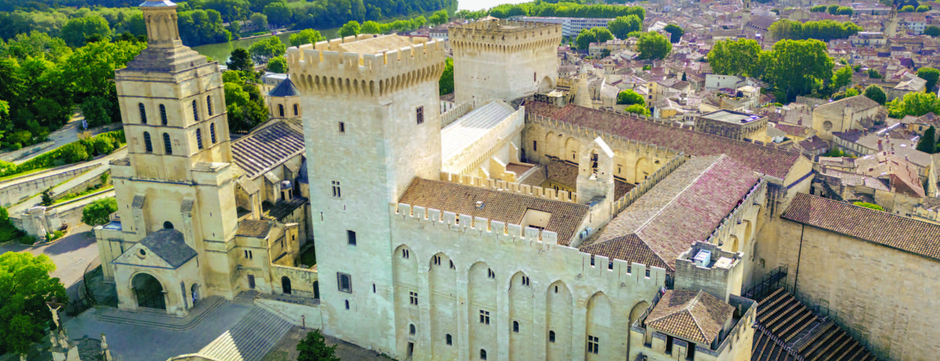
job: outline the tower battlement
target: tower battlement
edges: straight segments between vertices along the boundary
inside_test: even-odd
[[[288,49],[287,56],[291,77],[299,88],[306,93],[362,95],[360,96],[383,96],[425,82],[438,81],[444,69],[445,54],[443,45],[440,41],[421,38],[411,38],[394,35],[384,35],[362,34]]]
[[[449,39],[455,51],[468,50],[478,50],[512,52],[528,50],[535,47],[555,47],[560,43],[562,36],[562,28],[560,24],[497,20],[479,21],[450,29]]]

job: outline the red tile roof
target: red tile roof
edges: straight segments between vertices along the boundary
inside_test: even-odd
[[[527,114],[542,116],[556,120],[646,143],[652,144],[679,151],[691,156],[708,156],[726,154],[747,167],[764,174],[784,179],[790,169],[801,155],[797,152],[769,147],[656,123],[622,114],[586,108],[570,104],[561,108],[545,103],[532,101],[525,104]]]

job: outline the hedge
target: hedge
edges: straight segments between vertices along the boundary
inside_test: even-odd
[[[18,165],[7,163],[0,164],[0,177],[5,177],[37,169],[49,168],[91,160],[97,156],[109,154],[126,143],[124,131],[119,130],[100,134],[91,138],[67,144]]]

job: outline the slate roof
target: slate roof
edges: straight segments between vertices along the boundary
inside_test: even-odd
[[[700,344],[709,344],[718,337],[726,322],[732,318],[735,308],[714,296],[703,291],[679,290],[667,290],[663,296],[650,313],[645,322],[647,326],[671,335]]]
[[[236,232],[236,236],[250,237],[255,238],[262,238],[266,237],[272,227],[272,222],[265,220],[255,220],[247,219],[239,222],[237,231]]]
[[[232,144],[233,159],[238,166],[245,171],[249,178],[253,178],[269,170],[273,167],[304,151],[304,143],[303,134],[282,121],[265,127],[240,138]]]
[[[166,7],[175,6],[176,4],[171,1],[167,0],[147,0],[139,5],[139,7]]]
[[[262,204],[267,206],[264,210],[268,216],[280,220],[290,215],[297,209],[307,204],[308,199],[303,197],[295,197],[287,200],[279,199],[276,203],[272,204],[269,201]]]
[[[779,289],[762,300],[758,305],[751,361],[791,361],[799,359],[808,361],[823,360],[841,361],[845,360],[872,361],[877,360],[866,348],[831,321],[819,317],[791,294],[783,289]]]
[[[545,230],[557,233],[558,244],[567,246],[588,213],[588,207],[580,204],[551,200],[530,196],[469,186],[447,182],[415,178],[398,202],[450,212],[484,218],[509,224],[521,224],[526,211],[530,209],[552,213]],[[476,207],[477,201],[482,201],[484,205],[483,210]]]
[[[797,193],[782,217],[791,221],[809,225],[852,237],[930,258],[940,261],[940,243],[936,240],[940,234],[940,225],[920,221],[886,212],[874,210],[803,193]]]
[[[197,256],[197,252],[185,243],[183,234],[177,230],[171,229],[163,229],[152,233],[143,238],[140,243],[159,257],[164,260],[175,269],[186,263],[188,261]]]
[[[301,95],[299,90],[293,83],[288,75],[287,79],[282,80],[270,93],[269,91],[269,96],[274,97],[286,97],[299,96]]]
[[[789,151],[694,131],[661,124],[622,114],[585,108],[570,104],[562,108],[545,103],[532,101],[525,104],[527,114],[539,115],[559,121],[620,136],[626,138],[660,146],[694,156],[710,156],[727,154],[746,167],[761,173],[784,179],[791,168],[801,156],[798,152]]]
[[[600,232],[598,236],[579,247],[582,252],[665,268],[669,272],[674,271],[674,263],[677,256],[689,248],[693,241],[704,241],[758,181],[759,177],[752,171],[742,166],[729,157],[722,155],[710,157],[695,157],[683,164],[614,218]]]

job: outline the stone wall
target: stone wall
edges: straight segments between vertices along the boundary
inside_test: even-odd
[[[6,207],[36,195],[47,189],[51,188],[59,184],[102,165],[103,164],[94,164],[62,171],[61,168],[68,168],[68,166],[43,172],[44,176],[29,181],[14,183],[15,179],[6,182],[13,183],[0,188],[0,204]],[[37,173],[30,176],[37,176]]]
[[[296,326],[318,329],[322,327],[320,310],[318,306],[312,305],[298,304],[268,299],[256,299],[254,302],[257,306],[267,310]]]

